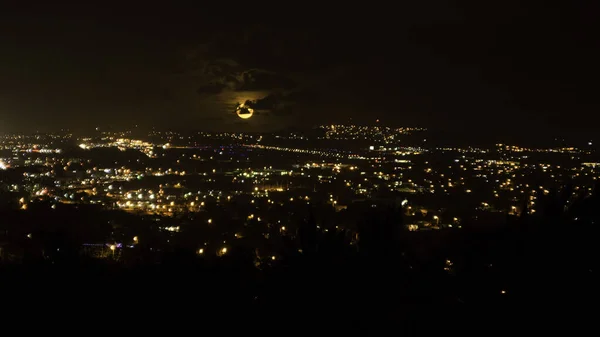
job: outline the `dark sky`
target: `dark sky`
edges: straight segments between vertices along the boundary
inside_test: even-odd
[[[388,124],[460,129],[477,129],[481,132],[528,132],[558,130],[565,132],[594,132],[597,124],[600,47],[594,26],[599,8],[588,8],[570,1],[554,7],[548,2],[504,2],[496,8],[486,1],[452,2],[437,0],[408,5],[390,3],[367,9],[367,3],[356,3],[356,7],[296,3],[265,8],[241,8],[233,2],[218,6],[178,7],[164,3],[155,7],[146,3],[94,6],[89,1],[80,6],[31,3],[0,8],[0,131],[33,131],[65,128],[82,129],[98,126],[118,129],[137,124],[144,127],[262,131],[286,127],[348,121],[372,122],[377,118]],[[259,113],[244,122],[233,113],[236,103],[248,101]]]

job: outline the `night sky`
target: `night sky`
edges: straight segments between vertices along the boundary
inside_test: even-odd
[[[0,9],[0,132],[70,129],[147,127],[250,131],[267,131],[290,127],[347,121],[372,122],[378,118],[385,124],[468,130],[476,128],[481,132],[538,132],[592,133],[598,122],[599,39],[594,27],[599,8],[585,8],[568,1],[554,8],[546,2],[502,3],[502,7],[493,7],[487,2],[447,2],[439,0],[407,5],[392,3],[368,9],[366,3],[357,3],[355,7],[322,8],[315,4],[292,3],[266,8],[238,8],[231,2],[225,7],[153,5],[80,6],[36,5]],[[246,121],[234,115],[235,103],[249,101],[258,113]]]

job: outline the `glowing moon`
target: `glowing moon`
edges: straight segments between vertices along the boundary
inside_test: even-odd
[[[241,105],[240,103],[236,109],[236,113],[240,118],[244,119],[248,119],[252,117],[254,112],[254,109],[250,108],[243,103]]]

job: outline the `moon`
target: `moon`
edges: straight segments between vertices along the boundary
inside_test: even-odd
[[[254,113],[254,109],[250,108],[243,103],[241,104],[239,104],[236,109],[236,113],[238,116],[239,117],[243,119],[248,119],[252,117]]]

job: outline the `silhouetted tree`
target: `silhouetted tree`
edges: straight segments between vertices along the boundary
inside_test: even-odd
[[[317,250],[317,223],[312,210],[311,210],[307,219],[300,224],[298,232],[299,237],[300,241],[300,245],[303,253],[308,255],[315,254]]]

